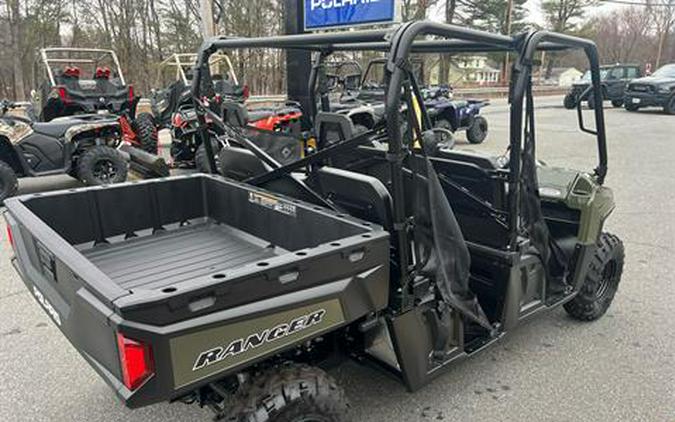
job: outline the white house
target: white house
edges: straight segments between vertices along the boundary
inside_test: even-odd
[[[500,80],[501,70],[491,66],[488,63],[488,57],[477,55],[475,56],[456,57],[456,62],[457,66],[464,75],[463,82],[474,83],[481,85],[497,84]]]

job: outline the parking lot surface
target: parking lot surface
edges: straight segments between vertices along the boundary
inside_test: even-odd
[[[617,207],[606,228],[623,239],[626,246],[626,264],[619,292],[607,315],[595,323],[580,323],[568,318],[561,308],[520,327],[495,346],[454,366],[419,392],[410,395],[400,383],[371,368],[348,363],[333,371],[352,401],[355,422],[443,421],[675,421],[675,324],[672,318],[675,300],[675,180],[672,173],[675,162],[675,118],[656,110],[634,113],[609,108],[606,112],[609,155],[609,172],[606,184],[614,190]],[[0,421],[116,421],[133,422],[208,421],[212,416],[209,411],[181,404],[163,404],[132,411],[121,406],[110,389],[68,343],[41,310],[11,267],[9,245],[2,241],[0,261]],[[576,114],[563,109],[560,97],[537,98],[538,157],[549,164],[591,170],[597,162],[594,138],[577,131]],[[508,128],[508,106],[499,99],[485,110],[491,126],[487,141],[481,145],[467,145],[460,134],[457,148],[500,154],[505,151]],[[21,191],[67,187],[78,183],[62,176],[22,184]]]

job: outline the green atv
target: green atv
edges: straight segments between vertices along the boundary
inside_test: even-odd
[[[229,143],[218,154],[227,178],[204,174],[9,199],[6,216],[16,256],[15,266],[42,309],[127,406],[135,408],[165,401],[193,403],[213,409],[219,421],[350,421],[346,395],[324,368],[347,357],[394,376],[414,392],[453,364],[493,344],[525,320],[561,305],[575,319],[589,322],[603,316],[618,290],[624,262],[622,241],[602,229],[615,204],[611,190],[604,186],[607,158],[603,109],[594,109],[599,164],[593,172],[574,172],[538,166],[535,155],[535,126],[532,81],[534,59],[541,51],[582,49],[588,58],[595,95],[601,93],[597,49],[589,40],[540,31],[510,37],[421,20],[404,24],[395,29],[255,38],[213,38],[200,51],[192,92],[210,169],[216,169],[206,119],[222,128]],[[344,138],[292,163],[281,165],[209,109],[200,89],[209,78],[209,56],[217,50],[250,49],[387,50],[386,123],[354,137],[349,117],[329,111],[318,111],[315,124],[339,128]],[[508,51],[515,59],[511,79],[509,156],[503,159],[438,148],[447,130],[432,127],[408,60],[412,52],[451,52]],[[412,137],[401,136],[401,107],[420,112],[406,114]]]

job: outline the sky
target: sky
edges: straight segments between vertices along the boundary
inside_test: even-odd
[[[529,13],[528,21],[542,26],[545,24],[544,17],[541,11],[541,7],[542,0],[529,0],[524,4]],[[433,20],[441,21],[443,18],[443,12],[444,2],[441,1],[437,3],[436,7],[429,12],[429,17]],[[598,14],[607,12],[617,8],[626,7],[615,3],[612,4],[607,3],[595,7],[591,14]]]

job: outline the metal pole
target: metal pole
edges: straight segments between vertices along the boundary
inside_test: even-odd
[[[200,7],[201,27],[203,38],[206,39],[214,36],[216,32],[215,29],[213,9],[213,0],[200,0]]]

